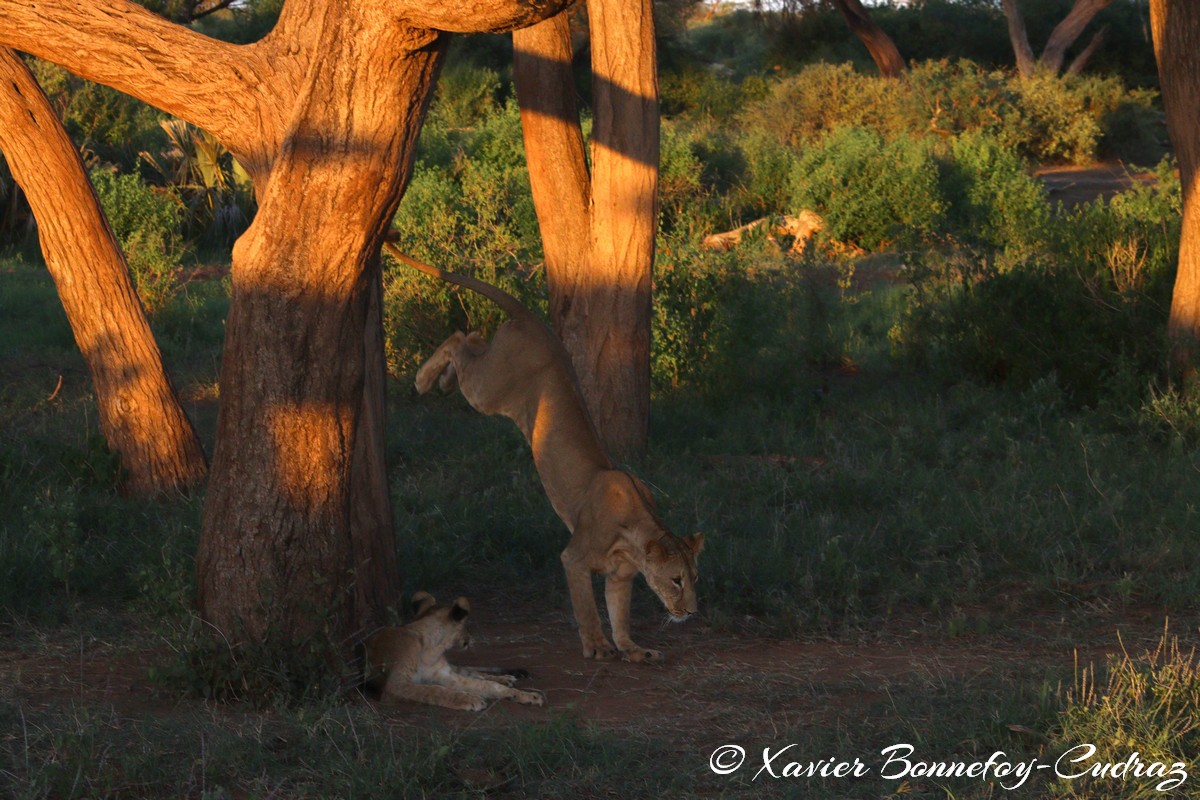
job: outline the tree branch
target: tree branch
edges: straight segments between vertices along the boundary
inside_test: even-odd
[[[1111,4],[1112,0],[1075,0],[1070,12],[1053,30],[1043,51],[1040,62],[1056,73],[1061,70],[1066,51],[1079,36],[1097,14]]]
[[[1073,75],[1077,75],[1081,73],[1093,54],[1098,49],[1105,39],[1109,26],[1105,25],[1095,34],[1089,43],[1073,60],[1064,74]]]
[[[212,132],[237,154],[259,150],[260,127],[256,123],[262,111],[255,89],[263,74],[269,74],[254,48],[228,44],[202,35],[164,19],[127,0],[0,0],[0,43],[61,65],[81,77],[113,87]]]
[[[555,15],[570,6],[574,0],[502,0],[498,2],[486,0],[441,0],[435,3],[425,0],[388,3],[388,9],[400,19],[415,27],[458,33],[505,32],[527,27]]]

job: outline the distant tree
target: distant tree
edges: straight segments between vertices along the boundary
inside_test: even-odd
[[[891,37],[874,21],[859,0],[831,0],[845,19],[852,32],[863,42],[883,77],[894,78],[902,76],[907,70],[907,64]]]
[[[18,184],[23,188],[37,220],[40,245],[76,341],[88,367],[96,397],[101,430],[110,448],[119,455],[124,473],[122,490],[137,495],[156,495],[193,487],[203,479],[207,465],[200,443],[174,391],[131,279],[126,261],[103,214],[78,153],[29,69],[13,51],[0,47],[0,147]]]
[[[593,80],[593,126],[590,170],[586,157],[571,68],[572,46],[567,12],[514,33],[514,74],[535,204],[544,245],[552,322],[574,360],[586,403],[607,449],[619,457],[637,457],[645,447],[649,412],[651,279],[657,219],[658,141],[658,101],[653,16],[649,0],[591,0],[587,3]]]
[[[1010,37],[1015,54],[1019,73],[1024,76],[1030,76],[1039,69],[1045,69],[1055,74],[1063,71],[1066,52],[1087,27],[1098,13],[1110,5],[1114,0],[1075,0],[1067,16],[1053,29],[1040,57],[1035,59],[1017,0],[1001,0],[1007,21]],[[1066,69],[1067,74],[1078,74],[1104,39],[1106,28],[1101,28]]]
[[[1151,0],[1150,9],[1152,34],[1168,128],[1179,165],[1183,196],[1183,216],[1177,275],[1173,291],[1168,328],[1172,350],[1172,365],[1174,372],[1194,382],[1200,362],[1200,202],[1198,176],[1200,168],[1200,4],[1192,0]]]

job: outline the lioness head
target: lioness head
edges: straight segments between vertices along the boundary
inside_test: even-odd
[[[643,573],[647,583],[664,604],[673,621],[680,622],[698,610],[695,582],[697,575],[697,558],[704,545],[703,533],[681,538],[667,532],[661,537],[647,542],[645,567]]]

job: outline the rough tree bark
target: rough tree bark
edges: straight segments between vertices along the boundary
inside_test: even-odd
[[[1183,196],[1183,219],[1177,275],[1173,291],[1168,327],[1171,344],[1171,364],[1173,373],[1194,382],[1200,360],[1200,186],[1197,182],[1200,168],[1200,5],[1191,0],[1150,0],[1151,27],[1169,133],[1179,165]]]
[[[1023,76],[1031,76],[1039,69],[1045,69],[1054,74],[1062,71],[1066,52],[1091,22],[1098,13],[1111,4],[1113,0],[1075,0],[1070,11],[1052,31],[1040,57],[1035,60],[1029,41],[1023,17],[1018,6],[1018,0],[1001,0],[1016,58],[1019,73]],[[1072,74],[1078,74],[1103,40],[1103,30],[1095,35],[1091,42],[1074,60],[1068,70]]]
[[[124,260],[75,148],[30,71],[13,51],[0,47],[0,146],[38,221],[40,245],[76,341],[87,363],[96,396],[101,430],[110,448],[119,455],[125,475],[121,490],[138,495],[155,495],[191,487],[202,481],[207,467],[201,445],[172,387]]]
[[[536,210],[544,244],[552,322],[572,357],[587,405],[607,450],[619,459],[637,458],[645,448],[649,411],[650,296],[657,214],[658,143],[658,97],[652,10],[650,0],[591,0],[588,4],[594,99],[591,170],[589,176],[570,69],[572,50],[566,13],[514,34],[514,73]]]
[[[888,78],[899,78],[907,72],[907,64],[893,41],[873,19],[859,0],[832,0],[845,19],[852,32],[863,42],[883,77]]]
[[[232,296],[221,375],[221,410],[197,565],[200,608],[205,618],[232,638],[301,639],[319,629],[346,640],[394,597],[395,575],[387,555],[393,547],[382,462],[382,381],[378,379],[378,249],[410,175],[415,141],[448,39],[446,32],[501,31],[532,24],[561,10],[566,0],[443,0],[323,0],[286,3],[277,27],[260,42],[242,47],[217,42],[156,17],[126,0],[0,0],[0,43],[52,60],[79,74],[132,94],[215,134],[251,172],[260,206],[255,221],[234,247]]]

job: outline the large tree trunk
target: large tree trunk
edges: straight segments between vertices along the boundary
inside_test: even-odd
[[[894,42],[872,18],[859,0],[833,0],[834,4],[842,14],[851,30],[863,43],[867,48],[881,75],[886,78],[898,78],[906,73],[907,65]]]
[[[561,11],[566,0],[440,0],[318,0],[286,3],[276,28],[259,43],[243,46],[222,44],[164,20],[125,0],[0,0],[0,43],[49,59],[77,73],[134,95],[215,134],[251,172],[259,201],[257,218],[233,249],[233,297],[226,325],[218,435],[196,566],[200,605],[204,617],[233,640],[300,641],[319,631],[345,643],[394,597],[396,574],[383,454],[383,400],[380,358],[378,249],[411,171],[416,139],[448,37],[443,32],[500,32],[528,25]]]
[[[1169,133],[1179,165],[1183,195],[1183,223],[1177,275],[1173,292],[1168,329],[1172,347],[1172,366],[1175,374],[1194,378],[1200,358],[1200,189],[1197,173],[1200,168],[1200,5],[1192,0],[1151,0],[1150,8],[1152,33]]]
[[[376,610],[357,606],[358,597],[378,595],[374,587],[349,591],[358,554],[382,548],[352,541],[352,457],[360,434],[366,372],[364,339],[379,246],[408,178],[423,112],[443,55],[446,37],[390,23],[370,10],[330,2],[315,49],[322,57],[312,62],[255,221],[233,250],[233,291],[221,377],[223,403],[218,422],[218,438],[198,560],[199,601],[206,618],[220,628],[259,637],[273,621],[294,637],[311,632],[330,614],[336,615],[335,631],[346,632],[362,628]],[[375,527],[356,536],[391,533]]]
[[[649,411],[650,289],[657,218],[658,98],[652,12],[649,0],[622,5],[615,0],[591,0],[588,5],[595,109],[592,142],[592,174],[588,176],[570,72],[571,49],[566,15],[514,34],[516,82],[532,185],[545,249],[553,324],[572,357],[588,409],[606,448],[619,459],[637,458],[645,448]]]
[[[101,429],[110,448],[119,454],[124,472],[123,491],[150,496],[193,487],[203,479],[207,465],[200,443],[172,387],[124,260],[76,151],[42,91],[23,62],[10,50],[0,47],[0,146],[38,221],[40,245],[76,341],[86,361],[95,391]]]

